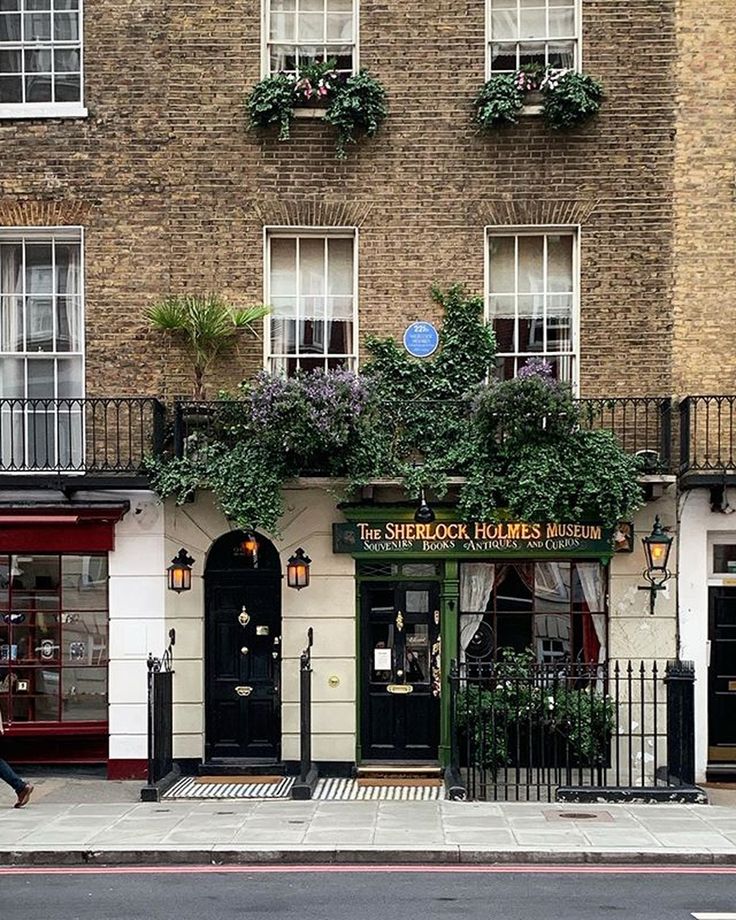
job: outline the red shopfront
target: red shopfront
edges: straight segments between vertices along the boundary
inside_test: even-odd
[[[54,763],[105,763],[108,758],[108,553],[114,549],[115,526],[127,510],[127,503],[67,503],[0,508],[0,705],[6,730],[3,746],[4,756],[17,762]]]

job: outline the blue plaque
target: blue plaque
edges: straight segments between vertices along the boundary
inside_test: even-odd
[[[417,321],[408,326],[404,334],[403,341],[406,351],[411,355],[418,358],[425,358],[431,356],[437,349],[439,342],[439,333],[432,323],[421,321]]]

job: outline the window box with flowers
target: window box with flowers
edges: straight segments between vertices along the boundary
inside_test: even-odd
[[[250,128],[268,129],[278,126],[278,139],[283,142],[289,139],[293,118],[322,118],[334,127],[336,132],[336,157],[342,159],[346,158],[348,145],[356,143],[359,136],[373,137],[387,114],[385,88],[364,69],[352,75],[337,73],[334,60],[307,65],[299,71],[298,75],[281,73],[265,77],[253,89],[247,100]]]
[[[528,65],[514,72],[494,76],[484,84],[475,100],[475,122],[482,130],[490,130],[512,124],[517,124],[519,116],[541,113],[549,127],[556,130],[571,128],[584,123],[598,113],[603,99],[603,90],[601,84],[590,76],[571,69],[544,68],[540,65]]]

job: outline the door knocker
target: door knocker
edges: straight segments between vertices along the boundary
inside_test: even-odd
[[[250,696],[253,690],[252,686],[236,686],[235,691],[238,695],[242,697],[246,697]]]
[[[241,626],[245,627],[250,623],[251,618],[246,609],[244,604],[241,611],[238,616],[238,620]]]

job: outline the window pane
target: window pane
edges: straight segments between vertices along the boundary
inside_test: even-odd
[[[351,355],[353,351],[353,323],[342,321],[331,321],[327,323],[328,331],[328,352],[332,354]]]
[[[519,251],[518,286],[519,292],[540,292],[544,290],[544,271],[543,264],[544,238],[540,236],[520,236],[518,240]]]
[[[81,100],[81,80],[79,74],[64,74],[56,76],[54,89],[56,102],[72,102]]]
[[[300,13],[298,16],[298,29],[297,40],[301,42],[308,41],[324,41],[325,33],[324,17],[322,13]]]
[[[74,399],[81,398],[83,389],[82,374],[82,357],[58,359],[58,397],[61,399],[72,398]]]
[[[545,9],[522,9],[520,16],[520,35],[521,39],[532,38],[546,38],[546,20]]]
[[[570,611],[570,589],[571,565],[567,562],[537,562],[534,567],[535,573],[535,611],[540,612],[559,612],[563,610]]]
[[[327,41],[352,41],[353,37],[353,18],[351,14],[328,14],[327,19]]]
[[[26,247],[26,294],[42,293],[53,294],[52,262],[52,247],[48,244],[34,244],[28,243]]]
[[[270,5],[271,12],[294,12],[296,8],[296,0],[271,0]]]
[[[22,69],[21,54],[21,50],[0,50],[0,73],[9,73],[13,74],[20,73]]]
[[[548,62],[550,66],[558,69],[575,67],[575,42],[555,42],[548,45]]]
[[[516,291],[515,274],[515,240],[513,236],[503,237],[491,236],[489,244],[490,248],[490,294],[501,293],[512,293]]]
[[[494,40],[513,39],[518,39],[518,23],[516,9],[512,10],[503,10],[493,11],[491,15],[491,34]]]
[[[574,36],[575,32],[575,18],[573,9],[559,8],[561,9],[550,9],[549,14],[549,37],[567,37]]]
[[[301,295],[314,294],[325,294],[325,239],[304,237],[300,241],[300,291]]]
[[[75,41],[79,39],[78,24],[78,14],[74,12],[63,12],[54,14],[54,38],[58,41]]]
[[[353,295],[353,239],[329,239],[328,244],[328,264],[329,268],[328,293],[338,295]]]
[[[326,5],[328,11],[335,12],[347,12],[352,13],[353,9],[353,0],[327,0]]]
[[[55,396],[54,373],[54,360],[29,359],[27,363],[28,383],[28,398],[52,398]]]
[[[9,399],[21,398],[25,396],[25,363],[23,359],[9,358],[0,359],[0,398]],[[7,444],[7,438],[5,433],[3,433],[3,443]]]
[[[29,297],[26,301],[26,333],[27,351],[54,351],[53,332],[53,303],[51,297]]]
[[[519,46],[519,67],[535,64],[544,66],[546,62],[545,45],[543,44],[524,43]]]
[[[25,51],[25,67],[27,72],[38,73],[49,73],[52,69],[52,54],[50,49],[37,50]]]
[[[544,301],[542,297],[520,296],[518,300],[519,321],[518,328],[518,334],[519,338],[516,350],[522,352],[541,352],[544,348],[544,330],[543,307]]]
[[[56,72],[78,72],[80,69],[80,54],[77,49],[61,48],[56,48],[54,52],[54,63]]]
[[[61,658],[63,666],[74,665],[100,665],[106,663],[108,655],[108,615],[106,611],[97,612],[65,612],[62,616],[62,639]]]
[[[556,615],[552,614],[534,616],[534,630],[533,647],[538,662],[552,664],[573,661],[571,626],[571,618],[569,613]]]
[[[15,77],[0,76],[0,103],[19,103],[23,101],[23,81],[21,76]]]
[[[20,15],[0,15],[0,42],[19,42],[21,38],[21,19]]]
[[[271,318],[271,349],[274,354],[293,354],[296,350],[296,319],[286,320]]]
[[[280,13],[272,12],[270,22],[270,38],[274,41],[288,41],[292,42],[295,40],[296,18],[294,14],[290,13]]]
[[[28,13],[24,17],[25,41],[49,41],[51,38],[51,17],[49,13],[38,12],[40,13]]]
[[[52,100],[52,79],[50,75],[37,75],[35,76],[27,76],[25,81],[26,102],[47,102]]]
[[[563,292],[570,293],[573,289],[573,238],[569,235],[548,235],[547,239],[548,247],[548,272],[547,289],[551,292]]]
[[[75,668],[65,667],[62,672],[62,721],[91,721],[107,719],[107,668]]]
[[[108,561],[106,556],[82,556],[64,555],[61,561],[62,604],[65,610],[106,610],[108,605],[107,596]]]
[[[23,321],[22,298],[15,296],[6,296],[0,295],[0,351],[4,352],[23,351]]]
[[[299,0],[299,9],[303,12],[323,12],[325,8],[325,0]]]
[[[270,71],[273,73],[283,72],[292,73],[296,71],[297,64],[295,47],[291,46],[272,46],[270,50]]]
[[[309,320],[305,320],[298,323],[299,338],[298,343],[298,349],[300,353],[315,354],[325,354],[325,324],[323,321]]]
[[[496,337],[498,350],[502,352],[514,351],[515,307],[515,298],[511,296],[501,297],[493,295],[490,299],[490,317]]]
[[[273,237],[271,241],[270,264],[270,284],[271,296],[296,295],[296,239]]]

